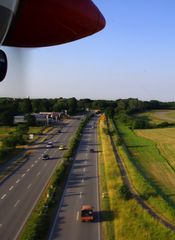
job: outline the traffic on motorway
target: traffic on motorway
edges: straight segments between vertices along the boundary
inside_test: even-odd
[[[100,235],[99,200],[98,177],[98,149],[96,131],[96,126],[97,118],[93,118],[87,125],[83,132],[79,146],[76,155],[73,160],[73,165],[69,175],[67,183],[59,207],[53,226],[50,233],[49,240],[57,239],[62,240],[68,239],[75,240],[88,240],[90,239],[99,240],[101,236]]]
[[[65,151],[60,151],[60,146],[64,146],[65,149],[71,137],[74,134],[79,125],[81,119],[69,119],[64,126],[61,131],[56,126],[52,132],[47,133],[47,139],[43,142],[38,143],[31,149],[31,153],[29,157],[19,168],[15,169],[12,174],[7,177],[1,182],[0,195],[0,239],[4,240],[8,240],[17,239],[25,223],[32,211],[44,189],[53,173],[59,161],[63,155]]]

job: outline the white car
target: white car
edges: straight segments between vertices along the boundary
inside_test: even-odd
[[[53,147],[53,143],[52,142],[48,142],[47,146],[45,147],[50,148],[52,148]]]
[[[59,150],[65,150],[65,146],[64,145],[60,145],[59,148]]]

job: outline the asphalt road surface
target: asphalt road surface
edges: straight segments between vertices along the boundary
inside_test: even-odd
[[[98,168],[97,155],[98,157],[96,126],[97,120],[98,119],[94,117],[90,122],[85,129],[75,157],[72,169],[68,179],[67,183],[58,212],[49,237],[49,240],[57,239],[62,240],[100,240],[100,232],[99,209],[98,172]],[[80,209],[82,204],[90,204],[94,207],[95,215],[95,222],[80,222]],[[94,152],[90,152],[90,148],[94,150]]]
[[[10,176],[4,181],[0,185],[0,240],[15,240],[18,236],[27,219],[38,200],[41,194],[49,180],[55,169],[64,152],[59,150],[58,147],[61,143],[67,145],[71,136],[72,136],[78,127],[81,120],[73,119],[75,120],[69,120],[65,125],[60,133],[58,133],[58,129],[56,126],[53,131],[54,132],[49,133],[45,142],[38,144],[34,147],[35,149],[27,161],[18,169]],[[51,158],[48,160],[42,160],[42,155],[47,152]],[[53,148],[46,148],[48,140],[53,142]]]

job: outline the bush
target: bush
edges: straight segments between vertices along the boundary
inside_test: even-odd
[[[122,140],[121,137],[118,137],[116,141],[116,145],[119,146],[123,145],[122,144]]]
[[[124,185],[120,186],[119,191],[120,197],[125,200],[128,200],[132,198],[132,194],[129,189],[127,185],[126,184],[122,184]]]
[[[143,129],[150,128],[151,127],[148,121],[149,120],[143,119],[137,119],[133,121],[133,126],[132,124],[133,129]]]

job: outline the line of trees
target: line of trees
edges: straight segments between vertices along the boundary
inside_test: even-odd
[[[44,99],[32,99],[28,98],[22,99],[4,98],[0,98],[0,125],[13,125],[13,119],[15,115],[19,115],[41,112],[59,112],[67,110],[68,114],[72,115],[78,113],[83,112],[88,109],[96,109],[107,112],[107,115],[112,116],[117,113],[133,114],[143,112],[148,110],[161,109],[175,109],[175,102],[162,102],[155,100],[147,101],[143,101],[134,98],[113,100],[92,100],[87,98],[78,100],[73,97],[66,99],[67,98]]]

